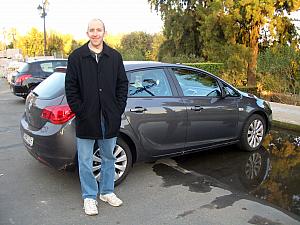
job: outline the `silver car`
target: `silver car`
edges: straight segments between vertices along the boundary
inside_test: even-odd
[[[272,112],[268,103],[252,95],[240,91],[219,78],[205,71],[183,65],[152,62],[124,62],[129,82],[127,106],[122,118],[121,126],[114,154],[116,158],[115,167],[115,181],[117,185],[125,178],[133,164],[138,161],[153,161],[159,158],[184,154],[227,145],[238,144],[242,150],[251,151],[258,150],[265,135],[270,129],[272,117]],[[74,113],[72,113],[67,103],[64,90],[65,68],[58,68],[58,72],[54,73],[46,79],[31,92],[26,99],[25,112],[20,122],[21,134],[25,145],[29,153],[41,162],[58,169],[63,169],[77,164],[76,150]],[[99,154],[100,149],[95,144],[93,168],[96,179],[100,177],[101,161]]]

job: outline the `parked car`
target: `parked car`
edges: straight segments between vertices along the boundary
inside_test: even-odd
[[[40,59],[42,60],[37,60],[25,63],[18,69],[17,73],[13,74],[11,80],[11,90],[16,96],[20,96],[21,97],[26,98],[27,96],[30,92],[32,90],[40,83],[50,75],[53,73],[55,68],[61,66],[67,66],[67,59]]]
[[[239,144],[241,148],[247,151],[258,150],[265,135],[270,129],[272,116],[272,112],[269,104],[253,95],[242,92],[219,78],[205,71],[183,65],[152,62],[125,62],[125,68],[129,81],[129,87],[127,105],[122,118],[121,126],[114,154],[116,158],[115,181],[117,185],[125,178],[133,164],[138,161],[152,161],[162,157],[168,157],[233,144]],[[74,115],[67,104],[64,87],[65,73],[60,69],[45,80],[30,93],[26,100],[25,111],[20,123],[21,134],[25,145],[30,154],[41,162],[58,169],[63,169],[75,164],[77,160],[76,154],[75,125]],[[100,177],[101,160],[99,154],[99,148],[95,146],[93,167],[96,178]]]
[[[17,74],[19,69],[23,67],[26,64],[23,62],[13,61],[10,63],[9,64],[7,68],[6,74],[6,78],[9,84],[11,84],[12,77],[16,75]]]

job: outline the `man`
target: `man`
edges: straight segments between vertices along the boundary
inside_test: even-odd
[[[70,107],[76,116],[76,135],[78,156],[79,172],[84,209],[87,215],[98,215],[97,202],[96,200],[98,193],[101,200],[108,203],[113,206],[120,206],[122,202],[114,193],[115,158],[113,152],[121,122],[121,116],[125,109],[127,99],[128,83],[121,55],[115,50],[106,45],[103,40],[105,32],[105,25],[100,19],[92,19],[88,24],[87,34],[89,41],[79,48],[73,51],[69,57],[65,81],[65,88],[67,100]],[[92,168],[93,156],[93,152],[95,140],[96,140],[101,150],[101,171],[99,183],[95,179]]]

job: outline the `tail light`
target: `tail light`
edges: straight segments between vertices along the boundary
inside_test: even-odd
[[[30,74],[23,74],[25,75],[21,75],[21,76],[17,78],[15,82],[17,83],[15,84],[22,84],[23,82],[24,81],[29,78],[33,76]]]
[[[55,106],[49,106],[43,109],[41,116],[41,118],[45,119],[54,124],[64,124],[75,116],[75,114],[73,113],[68,105],[59,105]]]

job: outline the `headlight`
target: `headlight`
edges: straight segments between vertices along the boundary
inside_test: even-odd
[[[271,109],[271,106],[269,102],[268,101],[264,101],[267,106]]]

